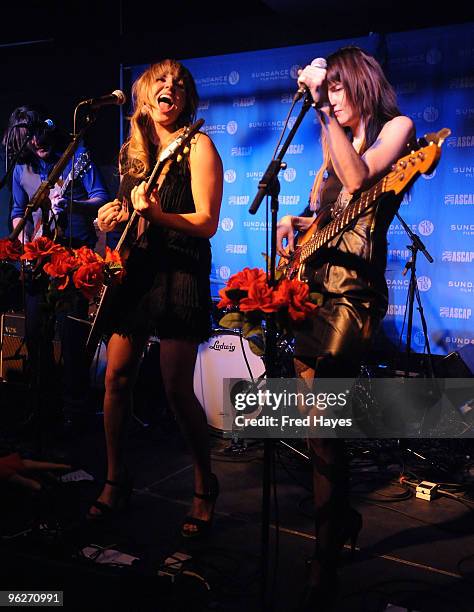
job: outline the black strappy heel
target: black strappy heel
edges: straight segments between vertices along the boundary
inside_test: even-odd
[[[97,500],[92,503],[90,506],[96,508],[101,512],[96,514],[92,514],[89,509],[86,516],[87,520],[96,521],[109,520],[125,510],[129,505],[133,489],[133,485],[132,478],[127,474],[123,481],[119,481],[105,480],[105,484],[118,488],[119,492],[113,506]]]
[[[204,500],[213,502],[210,516],[208,520],[199,519],[188,515],[185,517],[181,531],[181,536],[185,538],[195,538],[200,537],[209,532],[212,525],[216,501],[219,494],[219,483],[215,474],[211,473],[210,480],[210,488],[209,493],[205,494],[196,492],[193,493],[194,497]],[[195,529],[186,528],[186,525],[194,526]]]

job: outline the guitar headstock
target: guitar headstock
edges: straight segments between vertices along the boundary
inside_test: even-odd
[[[447,128],[443,128],[439,132],[427,134],[418,142],[425,145],[398,160],[392,167],[392,171],[387,176],[384,191],[393,191],[397,194],[401,193],[418,174],[430,174],[435,168],[439,160],[441,153],[441,147],[444,141],[452,131]]]

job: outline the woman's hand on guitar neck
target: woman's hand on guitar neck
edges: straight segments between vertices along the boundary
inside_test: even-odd
[[[123,205],[118,199],[116,199],[103,205],[98,211],[97,223],[100,230],[104,232],[108,232],[113,230],[117,224],[128,220],[129,215],[127,207]]]
[[[131,196],[133,207],[136,211],[148,221],[155,223],[159,223],[159,218],[162,213],[160,200],[157,189],[153,190],[149,196],[146,195],[146,189],[147,183],[143,182],[136,186],[132,189]]]

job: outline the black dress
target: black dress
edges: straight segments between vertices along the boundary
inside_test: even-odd
[[[319,375],[355,376],[358,372],[363,355],[375,330],[386,313],[388,302],[388,294],[385,276],[387,249],[387,231],[401,200],[390,196],[381,199],[335,238],[310,261],[306,267],[311,290],[323,294],[323,304],[318,310],[315,318],[305,321],[295,334],[295,357],[318,370]],[[340,213],[345,206],[336,202],[342,186],[333,169],[329,167],[327,176],[321,188],[318,214],[326,214],[329,220]],[[337,361],[337,373],[333,370]]]
[[[149,224],[146,230],[133,245],[126,262],[126,275],[118,290],[109,331],[125,336],[140,334],[155,335],[162,339],[184,339],[201,343],[211,336],[211,308],[212,304],[210,292],[211,247],[208,239],[188,235],[180,231],[156,225]],[[162,210],[166,213],[189,213],[196,212],[192,194],[189,162],[186,156],[182,161],[173,163],[159,191]],[[129,198],[131,190],[140,181],[125,172],[120,192]]]

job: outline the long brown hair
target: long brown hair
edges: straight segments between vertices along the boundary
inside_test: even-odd
[[[359,112],[361,120],[365,127],[365,137],[359,154],[363,154],[375,141],[384,124],[395,117],[401,114],[397,104],[396,93],[386,78],[380,65],[375,58],[356,46],[346,46],[327,57],[327,83],[340,82],[344,88],[346,97],[351,106]],[[328,147],[323,135],[322,139],[323,161],[314,181],[310,197],[311,209],[315,208],[323,179],[324,174],[328,167],[330,160]]]
[[[173,78],[183,80],[185,92],[185,106],[176,123],[176,129],[189,124],[194,120],[198,104],[198,96],[194,80],[189,70],[180,63],[172,59],[166,59],[150,66],[134,83],[132,88],[133,113],[130,119],[131,124],[129,138],[122,147],[120,157],[122,169],[125,166],[130,174],[138,179],[146,176],[153,164],[156,153],[156,148],[152,140],[152,121],[149,114],[146,110],[146,106],[154,103],[152,96],[152,86],[162,75],[171,74]]]

